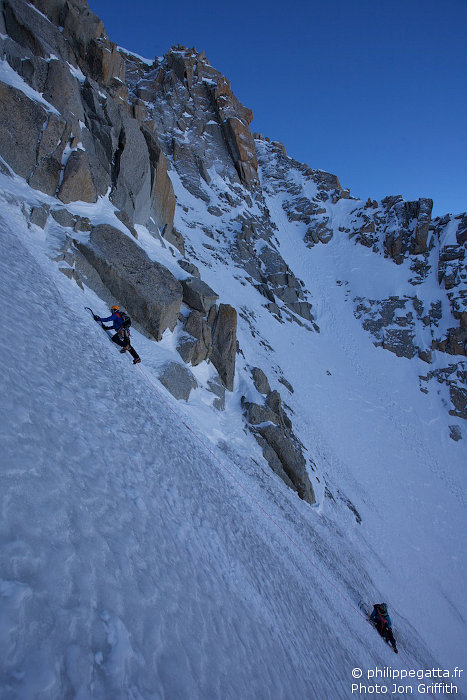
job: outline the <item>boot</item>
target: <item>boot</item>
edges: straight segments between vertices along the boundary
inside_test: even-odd
[[[140,358],[138,354],[134,348],[130,345],[129,344],[128,349],[130,353],[133,358],[133,364],[137,364],[137,363],[141,362]]]

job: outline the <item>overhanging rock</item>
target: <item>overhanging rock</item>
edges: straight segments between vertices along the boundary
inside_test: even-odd
[[[206,314],[216,302],[219,297],[219,295],[215,292],[203,281],[194,276],[181,281],[183,289],[183,301],[192,308]]]

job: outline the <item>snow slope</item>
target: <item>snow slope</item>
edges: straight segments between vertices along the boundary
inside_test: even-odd
[[[104,302],[65,277],[50,258],[59,228],[53,221],[44,231],[27,225],[17,198],[28,205],[46,198],[16,179],[2,177],[3,193],[0,204],[0,283],[5,337],[0,350],[2,372],[0,506],[0,698],[6,698],[267,699],[359,697],[352,690],[352,668],[462,668],[467,631],[459,610],[467,582],[461,536],[465,531],[464,490],[465,447],[448,439],[437,399],[432,402],[416,389],[414,365],[375,348],[347,307],[345,286],[335,284],[349,268],[350,243],[336,240],[308,255],[289,226],[281,237],[281,254],[311,289],[321,331],[317,335],[295,325],[280,325],[257,302],[256,290],[225,273],[229,263],[205,266],[202,277],[223,295],[221,300],[254,309],[257,331],[274,345],[273,355],[255,341],[246,322],[240,320],[239,339],[247,363],[285,372],[296,393],[287,397],[297,431],[318,467],[313,476],[319,503],[310,509],[267,468],[252,437],[244,433],[239,406],[245,372],[240,357],[235,389],[222,415],[211,408],[201,385],[186,405],[175,401],[156,380],[162,358],[177,357],[170,332],[157,344],[135,330],[132,337],[144,363],[136,368],[110,344],[83,306],[105,313]],[[369,602],[388,599],[401,650],[396,658],[357,611],[360,597]],[[85,212],[97,221],[112,215],[102,202]],[[148,239],[150,255],[164,257],[167,252]],[[199,366],[196,371],[201,383],[211,369]],[[280,207],[269,201],[272,216],[280,217]],[[349,501],[363,519],[358,524]]]

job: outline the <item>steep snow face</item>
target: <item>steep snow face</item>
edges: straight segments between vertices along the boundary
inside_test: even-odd
[[[277,232],[274,244],[290,268],[305,281],[319,330],[270,315],[262,296],[230,255],[225,239],[205,236],[211,215],[174,179],[180,210],[198,224],[194,229],[178,221],[203,275],[226,303],[234,303],[241,312],[236,382],[223,414],[214,409],[205,388],[212,369],[204,363],[194,369],[200,385],[186,404],[176,402],[157,381],[157,369],[169,358],[176,359],[176,331],[155,344],[135,328],[132,341],[144,360],[140,369],[118,354],[83,306],[105,313],[103,300],[60,273],[51,258],[68,232],[51,219],[44,230],[26,225],[24,214],[34,204],[51,201],[26,187],[20,179],[2,177],[0,286],[8,343],[2,343],[2,486],[0,500],[4,524],[0,556],[2,697],[123,697],[232,698],[351,697],[352,669],[460,667],[467,634],[458,608],[466,583],[465,563],[457,541],[465,528],[464,485],[465,443],[450,440],[437,395],[419,393],[414,364],[375,347],[349,308],[345,273],[360,284],[386,284],[395,266],[383,258],[363,254],[345,237],[334,236],[329,244],[308,250],[295,226],[284,219],[281,199],[265,199]],[[264,367],[273,386],[285,394],[281,379],[295,389],[285,397],[297,432],[316,468],[312,475],[319,503],[310,509],[267,468],[252,437],[244,433],[239,398],[251,391],[250,366]],[[396,658],[358,613],[358,599],[388,600],[401,652]],[[103,200],[96,205],[70,205],[93,222],[116,222],[112,207]],[[152,258],[167,264],[177,256],[139,227],[140,241]]]
[[[277,697],[346,695],[348,670],[357,664],[357,646],[367,664],[384,663],[384,647],[371,651],[374,636],[351,607],[347,607],[332,586],[359,577],[357,562],[348,551],[346,572],[334,573],[337,553],[327,542],[326,530],[304,506],[254,464],[202,446],[193,433],[208,441],[196,423],[196,411],[190,412],[191,433],[181,421],[182,412],[161,388],[151,385],[151,362],[161,351],[135,331],[135,340],[147,367],[143,375],[115,351],[84,309],[85,303],[101,309],[103,302],[58,274],[55,266],[43,253],[49,246],[37,229],[27,230],[19,206],[1,207],[2,262],[1,289],[9,344],[2,344],[3,389],[2,414],[3,449],[1,503],[4,524],[1,557],[1,631],[2,697],[28,698],[41,694],[51,697]],[[298,536],[305,553],[316,541],[318,558],[327,571],[327,581],[266,515],[266,507],[287,534]],[[358,637],[348,647],[341,634],[355,625]],[[344,535],[337,530],[335,547]]]

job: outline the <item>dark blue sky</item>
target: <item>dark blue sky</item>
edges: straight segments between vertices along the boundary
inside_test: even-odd
[[[353,195],[363,198],[400,194],[407,200],[425,196],[434,199],[434,215],[467,210],[467,0],[310,0],[306,1],[246,0],[219,4],[181,0],[172,3],[143,0],[90,0],[90,8],[103,19],[110,40],[148,58],[163,54],[176,43],[204,50],[210,63],[230,80],[234,93],[254,114],[252,129],[284,143],[289,154],[312,167],[334,172]]]

